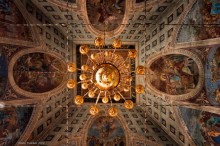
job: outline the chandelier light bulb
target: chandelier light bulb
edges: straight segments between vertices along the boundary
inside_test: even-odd
[[[143,94],[144,92],[144,86],[142,85],[136,85],[135,88],[135,92],[138,94]]]
[[[68,63],[67,68],[68,72],[72,72],[71,73],[75,72],[77,68],[76,69],[76,64],[74,63]]]
[[[87,71],[89,68],[89,66],[87,65],[82,65],[81,68],[82,71]]]
[[[113,41],[112,46],[113,44],[113,47],[117,49],[121,47],[122,46],[122,42],[119,38],[115,38]]]
[[[67,86],[69,89],[73,89],[76,85],[76,81],[72,79],[69,79],[67,82]]]
[[[82,105],[84,103],[84,99],[81,95],[77,95],[76,97],[75,95],[74,103],[77,105]]]
[[[79,78],[81,78],[79,79],[83,81],[86,80],[87,77],[86,74],[81,74]]]
[[[86,82],[81,84],[82,89],[87,89],[88,88],[88,84]]]
[[[108,103],[109,102],[109,98],[106,96],[105,95],[102,99],[103,104],[104,103]]]
[[[90,56],[92,60],[95,60],[96,58],[96,54],[91,54]]]
[[[105,56],[107,57],[111,55],[111,51],[105,51]]]
[[[90,109],[90,113],[91,115],[95,115],[98,114],[99,110],[97,106],[96,105],[92,105]]]
[[[88,92],[88,96],[91,98],[93,98],[95,95],[94,91],[89,90]]]
[[[112,107],[108,110],[109,116],[114,117],[118,115],[118,111],[117,108],[113,107]]]
[[[130,86],[126,85],[124,85],[124,90],[123,88],[124,92],[129,92],[130,90]]]
[[[132,109],[134,105],[133,101],[129,100],[125,100],[124,105],[126,109]]]
[[[137,51],[135,50],[129,50],[128,53],[128,57],[131,59],[135,59],[137,56]]]
[[[145,73],[145,67],[143,66],[137,66],[136,71],[135,71],[137,75],[144,75]]]
[[[132,77],[131,76],[127,76],[125,79],[126,82],[131,82],[132,81]]]
[[[87,54],[89,50],[87,46],[88,45],[81,45],[79,50],[82,55],[86,55]]]
[[[117,92],[114,96],[114,100],[117,101],[121,100],[120,99],[120,96]]]
[[[96,47],[100,47],[104,45],[103,39],[101,37],[97,37],[94,42]]]

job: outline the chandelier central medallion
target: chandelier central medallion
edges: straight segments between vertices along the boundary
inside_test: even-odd
[[[120,82],[120,73],[117,67],[116,67],[112,64],[108,63],[104,63],[100,65],[94,70],[93,80],[94,84],[102,91],[108,90],[108,91],[113,89],[117,87],[117,86]]]
[[[95,39],[95,45],[100,52],[94,53],[89,53],[89,49],[87,45],[80,45],[79,52],[83,55],[87,56],[87,60],[85,64],[82,65],[80,69],[78,69],[81,73],[79,77],[80,81],[77,83],[80,83],[83,90],[86,90],[86,93],[83,95],[75,95],[74,101],[76,105],[82,105],[84,102],[84,98],[88,97],[91,98],[96,98],[95,105],[90,107],[90,113],[95,116],[99,112],[98,103],[100,99],[104,104],[110,103],[110,107],[108,111],[110,116],[117,116],[118,112],[117,108],[113,104],[113,100],[117,102],[122,99],[124,100],[124,104],[125,108],[129,109],[133,108],[134,104],[132,100],[127,99],[123,96],[123,92],[129,92],[133,87],[136,93],[140,94],[144,93],[144,88],[142,85],[138,85],[132,86],[131,83],[132,80],[135,80],[135,75],[143,75],[145,71],[144,66],[138,66],[134,72],[131,71],[131,66],[128,59],[135,59],[137,55],[137,51],[133,49],[134,50],[129,50],[126,58],[123,58],[121,54],[116,53],[116,49],[121,48],[122,42],[117,38],[113,41],[112,45],[115,49],[104,49],[104,43],[102,38],[99,37]],[[66,69],[70,72],[74,72],[77,70],[75,63],[69,63]],[[76,81],[70,78],[67,83],[67,87],[72,89],[77,85]]]

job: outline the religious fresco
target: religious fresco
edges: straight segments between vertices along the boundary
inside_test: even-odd
[[[8,76],[7,65],[8,67],[7,63],[7,60],[5,55],[4,54],[3,50],[0,50],[0,97],[2,96],[6,88]]]
[[[59,86],[64,79],[65,75],[66,67],[59,59],[47,54],[43,53],[31,53],[24,55],[17,60],[13,68],[13,76],[16,84],[22,89],[30,92],[37,93],[41,93],[49,91]]]
[[[183,107],[179,107],[179,110],[187,128],[190,135],[198,146],[219,146],[220,144],[220,115],[218,114],[211,113],[198,110],[191,109]]]
[[[114,118],[108,117],[102,116],[104,117],[99,117],[99,118],[95,120],[91,126],[88,131],[87,144],[87,146],[105,146],[103,145],[109,146],[113,146],[117,145],[124,146],[126,145],[125,138],[125,134],[123,128],[121,124],[118,120]]]
[[[215,0],[197,0],[197,2],[195,3],[183,22],[183,24],[191,24],[189,25],[182,25],[180,29],[179,34],[177,38],[177,42],[189,42],[193,41],[204,40],[214,38],[216,38],[220,36],[220,26],[218,25],[205,25],[208,24],[219,24],[220,20],[220,2],[219,2]]]
[[[207,94],[208,99],[212,105],[220,105],[220,47],[214,47],[216,48],[212,48],[209,52],[206,63],[205,72],[206,75],[205,82]]]
[[[120,27],[121,24],[124,16],[125,10],[125,0],[87,0],[86,7],[87,5],[87,10],[88,18],[93,27],[100,31],[112,31],[119,27]]]
[[[32,107],[5,107],[7,108],[0,109],[0,145],[3,146],[14,146],[17,141],[23,133],[30,119],[33,109]]]
[[[14,2],[14,0],[0,0],[0,37],[12,38],[15,39],[22,40],[33,41],[32,38],[30,30],[27,25],[26,26],[22,24],[26,24],[27,24],[24,18],[17,7]],[[18,25],[19,24],[21,25]]]
[[[190,92],[196,88],[198,81],[199,74],[198,67],[192,59],[186,56],[177,54],[170,54],[172,55],[167,55],[158,59],[154,62],[151,64],[150,68],[153,72],[153,76],[150,81],[153,87],[162,92],[172,95],[177,95],[186,94]]]

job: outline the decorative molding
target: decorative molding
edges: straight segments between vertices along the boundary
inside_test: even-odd
[[[13,74],[13,68],[17,60],[21,57],[26,54],[33,53],[43,53],[48,54],[54,57],[59,58],[60,61],[64,64],[66,64],[65,59],[60,54],[53,52],[52,52],[46,48],[44,47],[46,46],[39,46],[41,47],[31,48],[27,50],[22,50],[16,53],[12,58],[9,63],[8,68],[8,76],[9,82],[12,87],[14,91],[23,96],[24,96],[37,99],[48,100],[46,99],[50,97],[49,96],[55,95],[59,93],[65,88],[66,88],[66,78],[64,78],[62,82],[59,86],[52,90],[47,92],[41,93],[34,93],[26,91],[20,88],[15,82]]]
[[[129,17],[132,13],[133,12],[132,7],[132,1],[125,1],[126,3],[125,9],[125,13],[122,21],[120,26],[116,28],[117,29],[111,31],[105,32],[105,36],[106,38],[113,37],[117,35],[121,34],[121,32],[125,29],[126,25],[129,20]],[[88,17],[86,5],[86,0],[79,0],[77,1],[81,4],[85,4],[81,7],[81,12],[82,18],[84,22],[86,25],[86,27],[88,30],[89,31],[96,36],[104,36],[104,32],[97,29],[91,25],[89,25],[90,23],[90,21]]]
[[[160,96],[166,100],[165,97],[169,97],[170,100],[185,100],[193,98],[196,95],[202,90],[204,82],[204,69],[203,64],[200,58],[195,54],[187,50],[179,49],[170,49],[157,53],[156,53],[149,57],[148,60],[145,65],[147,69],[148,68],[149,69],[152,63],[159,58],[160,58],[163,56],[174,54],[178,54],[186,56],[194,60],[197,66],[198,66],[199,74],[199,80],[195,89],[194,89],[190,92],[186,94],[178,95],[171,95],[164,92],[162,92],[158,90],[151,85],[150,80],[146,80],[146,85],[149,90],[154,92],[156,94]]]

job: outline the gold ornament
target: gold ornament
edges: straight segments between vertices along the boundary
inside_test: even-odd
[[[82,71],[87,71],[89,69],[88,65],[82,65],[81,67]]]
[[[103,46],[104,43],[102,38],[101,37],[97,37],[94,42],[96,47],[100,47]]]
[[[90,56],[92,60],[95,60],[96,58],[96,54],[91,54]]]
[[[81,78],[79,79],[83,81],[86,80],[87,77],[86,74],[81,74],[79,78]]]
[[[108,110],[109,116],[114,117],[118,115],[118,111],[117,108],[113,107],[112,107]]]
[[[111,55],[111,51],[105,51],[105,56],[107,57]]]
[[[121,100],[120,99],[120,96],[117,92],[114,96],[114,100],[117,101]]]
[[[132,81],[132,77],[130,76],[128,76],[125,78],[126,82],[131,82]]]
[[[144,66],[137,66],[136,71],[135,70],[136,74],[140,75],[144,75],[145,74],[145,70]]]
[[[124,85],[124,90],[123,88],[124,92],[129,92],[130,91],[130,87],[128,85]]]
[[[120,78],[120,74],[117,68],[114,66],[110,64],[106,63],[99,65],[97,68],[93,78],[95,79],[94,85],[95,84],[100,90],[104,91],[102,90],[109,90],[114,88],[119,84]]]
[[[108,103],[109,102],[109,98],[106,96],[105,95],[102,99],[103,104],[104,103]]]
[[[144,86],[142,85],[136,85],[135,88],[135,92],[138,94],[143,94],[144,92]]]
[[[129,50],[128,53],[128,57],[132,59],[136,58],[137,56],[137,51],[135,50]]]
[[[89,50],[87,46],[85,45],[81,45],[79,51],[80,49],[80,53],[83,55],[86,55],[87,54]]]
[[[115,49],[116,47],[116,49],[121,47],[122,46],[122,42],[119,38],[115,38],[112,44]]]
[[[129,100],[125,100],[124,104],[125,108],[130,109],[132,109],[134,105],[133,101]]]
[[[97,107],[98,106],[92,105],[90,109],[90,113],[91,115],[95,115],[98,114],[99,110]]]
[[[88,96],[91,98],[93,98],[95,95],[94,91],[89,90],[88,92]]]
[[[75,95],[74,103],[77,105],[82,105],[84,103],[84,99],[81,95],[77,95],[76,97]]]
[[[69,89],[73,89],[76,85],[76,81],[72,79],[69,79],[67,82],[67,86]]]
[[[72,72],[71,73],[75,72],[77,68],[76,69],[76,64],[74,63],[68,63],[67,68],[68,72]]]
[[[81,84],[82,89],[87,89],[88,88],[88,84],[85,82]]]

